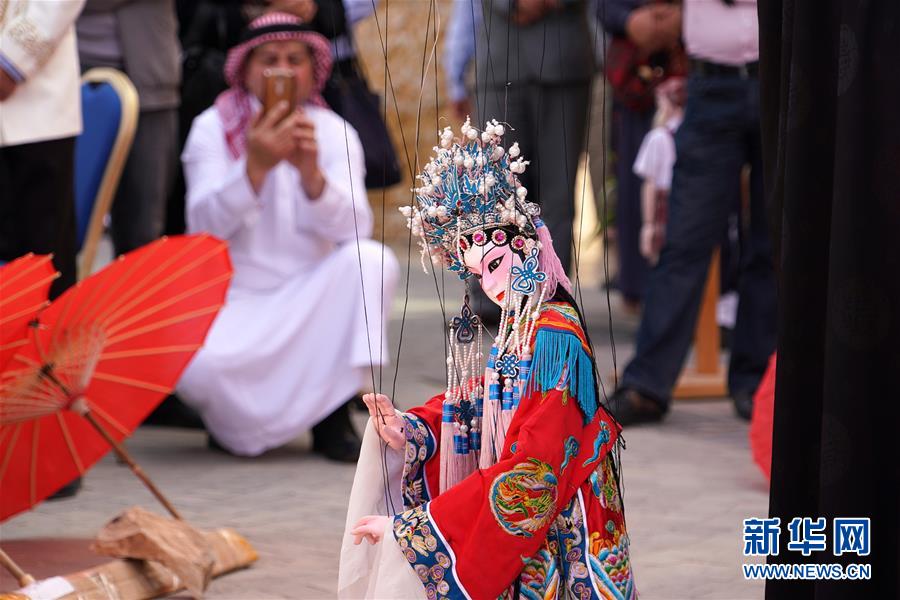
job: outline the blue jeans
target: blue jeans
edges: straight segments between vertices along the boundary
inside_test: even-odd
[[[741,169],[746,163],[751,165],[750,190],[751,204],[741,248],[741,271],[738,284],[739,306],[732,347],[728,382],[731,393],[755,390],[775,347],[776,319],[775,287],[762,178],[758,80],[724,76],[690,78],[684,121],[675,135],[677,156],[670,199],[666,241],[657,264],[649,275],[642,320],[638,331],[635,356],[625,369],[621,385],[652,397],[666,408],[692,341],[712,251],[721,241]]]

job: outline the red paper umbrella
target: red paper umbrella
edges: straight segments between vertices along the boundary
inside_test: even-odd
[[[28,254],[12,262],[0,267],[0,370],[14,353],[27,343],[28,323],[33,320],[37,313],[48,305],[48,294],[51,283],[60,275],[53,266],[51,256]]]
[[[112,447],[177,518],[177,513],[118,444],[170,393],[196,350],[200,348],[218,311],[223,304],[232,271],[225,244],[207,235],[161,239],[118,259],[113,264],[71,288],[47,308],[33,324],[30,343],[11,358],[0,380],[0,521],[31,507],[88,469]]]
[[[777,357],[774,353],[770,358],[768,366],[754,396],[754,402],[749,437],[753,458],[768,480],[770,478],[772,457],[772,442],[774,407],[776,368]]]

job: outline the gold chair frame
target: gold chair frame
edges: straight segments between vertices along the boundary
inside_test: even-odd
[[[137,127],[139,111],[139,97],[131,80],[123,73],[115,69],[102,67],[90,69],[82,75],[81,83],[108,83],[119,97],[121,108],[119,127],[95,197],[91,216],[80,252],[78,266],[79,280],[91,274],[96,255],[97,248],[103,232],[103,222],[113,203],[121,176],[132,145]]]

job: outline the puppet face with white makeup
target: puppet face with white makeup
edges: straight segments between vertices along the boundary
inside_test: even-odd
[[[509,291],[510,278],[514,268],[518,271],[522,269],[526,248],[534,245],[520,235],[511,236],[503,229],[496,229],[491,232],[477,232],[461,240],[460,247],[463,262],[467,271],[479,279],[483,292],[495,303],[502,307],[507,299],[506,295]]]

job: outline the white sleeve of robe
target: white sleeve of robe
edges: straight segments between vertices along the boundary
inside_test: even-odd
[[[329,109],[309,107],[306,111],[314,123],[319,150],[319,165],[327,182],[320,198],[309,200],[301,188],[299,172],[282,162],[269,172],[258,195],[254,191],[246,174],[246,157],[232,158],[227,149],[222,124],[214,107],[201,114],[194,122],[182,156],[188,193],[186,200],[186,218],[189,232],[207,232],[224,240],[231,240],[241,229],[253,227],[263,206],[276,192],[276,178],[286,170],[290,173],[292,191],[297,203],[297,233],[313,233],[335,243],[339,243],[370,238],[374,219],[366,196],[364,158],[361,144],[355,130]]]
[[[364,540],[360,545],[353,545],[353,537],[349,532],[360,518],[370,515],[385,515],[391,512],[385,501],[385,487],[383,478],[387,477],[394,510],[398,512],[403,511],[403,500],[400,493],[404,458],[401,452],[385,446],[386,472],[382,464],[382,444],[370,418],[364,435],[350,499],[341,554],[337,596],[340,600],[361,599],[404,599],[415,600],[427,598],[424,587],[402,552],[393,534],[393,518],[389,521],[380,543],[373,545]]]
[[[225,141],[223,127],[214,108],[203,113],[194,121],[182,155],[187,190],[186,205],[186,220],[189,233],[207,232],[223,240],[229,240],[243,227],[252,225],[257,219],[261,207],[259,199],[254,191],[246,174],[246,160],[244,156],[234,161],[229,154]]]
[[[365,166],[363,150],[356,131],[345,121],[329,110],[328,119],[316,124],[316,133],[319,149],[319,165],[326,179],[326,186],[321,196],[315,200],[308,200],[302,192],[299,197],[298,218],[302,219],[308,216],[318,231],[323,232],[332,242],[339,243],[370,238],[372,234],[373,218],[365,187]]]

